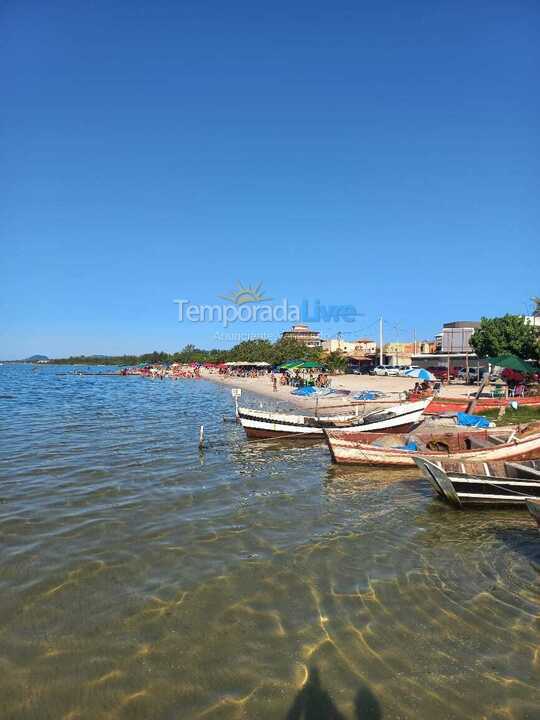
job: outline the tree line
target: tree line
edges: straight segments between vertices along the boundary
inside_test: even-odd
[[[294,340],[287,339],[274,342],[262,339],[255,339],[241,342],[228,350],[218,349],[203,349],[189,343],[182,350],[172,353],[156,350],[140,355],[95,356],[72,356],[48,361],[57,364],[118,365],[127,365],[131,366],[146,363],[170,363],[175,362],[183,364],[192,363],[220,363],[237,361],[258,362],[267,362],[271,365],[278,365],[288,360],[304,360],[321,361],[323,354],[320,349],[308,347]],[[324,355],[325,363],[335,367],[346,364],[346,360],[338,352]]]
[[[182,350],[172,353],[157,351],[140,355],[98,356],[78,356],[54,359],[48,362],[59,364],[114,365],[130,365],[170,362],[187,363],[219,363],[235,361],[264,362],[277,365],[288,360],[308,360],[319,361],[324,358],[325,364],[334,369],[343,369],[347,363],[346,358],[339,353],[324,354],[321,349],[308,347],[292,339],[282,339],[273,343],[265,339],[256,339],[241,342],[228,350],[220,349],[202,349],[188,343]],[[540,361],[540,339],[539,328],[527,323],[521,316],[507,315],[497,318],[482,318],[480,326],[472,335],[471,344],[478,356],[483,357],[512,354],[526,360]]]

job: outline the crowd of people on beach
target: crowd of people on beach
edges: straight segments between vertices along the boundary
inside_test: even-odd
[[[137,375],[162,380],[166,378],[176,379],[183,378],[197,379],[201,377],[200,368],[196,365],[182,365],[174,362],[172,365],[168,366],[163,365],[155,366],[150,365],[131,368],[124,368],[120,371],[122,375]]]
[[[305,372],[296,370],[292,371],[285,371],[278,373],[271,371],[271,377],[274,391],[277,391],[277,385],[298,387],[311,386],[322,388],[329,386],[329,379],[327,373],[319,372],[316,376],[313,371]]]

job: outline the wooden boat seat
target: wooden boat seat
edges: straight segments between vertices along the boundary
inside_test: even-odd
[[[467,439],[467,443],[470,449],[478,449],[489,448],[493,447],[493,444],[488,437],[477,437],[472,435]]]
[[[507,476],[512,477],[538,479],[540,482],[540,470],[534,468],[534,467],[517,462],[512,462],[508,461],[504,463],[507,471]]]
[[[488,441],[493,445],[498,445],[505,444],[508,440],[504,437],[492,435],[488,435]]]

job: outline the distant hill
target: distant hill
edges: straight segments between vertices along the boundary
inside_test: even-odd
[[[33,362],[35,362],[41,360],[49,360],[48,356],[36,354],[26,358],[26,361]]]

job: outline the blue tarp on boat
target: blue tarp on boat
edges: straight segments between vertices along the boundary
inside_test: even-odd
[[[490,421],[486,417],[482,416],[470,415],[464,412],[457,412],[457,424],[462,426],[484,428],[490,428]]]
[[[301,396],[308,396],[316,394],[316,388],[312,386],[307,386],[303,387],[300,387],[294,390],[293,390],[291,394]]]
[[[367,401],[371,400],[375,400],[378,394],[373,391],[362,391],[353,395],[352,397],[354,400]]]

